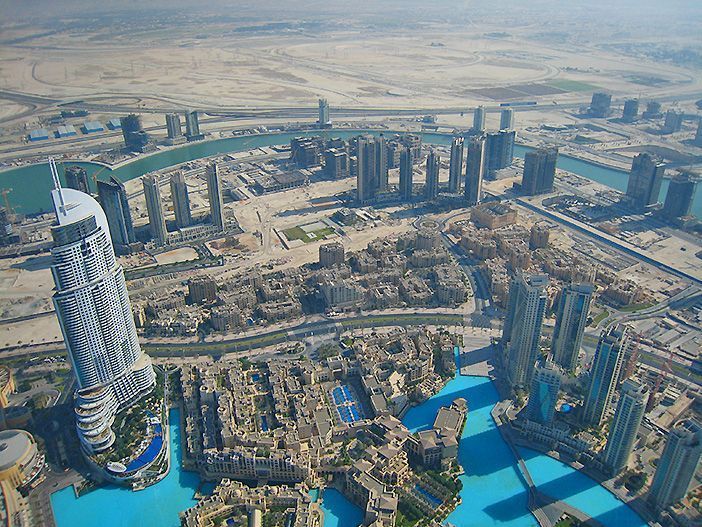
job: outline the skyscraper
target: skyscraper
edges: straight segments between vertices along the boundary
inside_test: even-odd
[[[461,183],[461,178],[463,170],[463,159],[464,139],[461,137],[454,137],[452,141],[450,153],[450,161],[449,176],[448,191],[451,193],[455,193],[459,192]]]
[[[187,186],[184,175],[182,171],[176,171],[171,177],[170,182],[171,196],[174,208],[175,217],[178,228],[186,227],[192,224],[192,220],[190,208],[190,204]]]
[[[626,195],[633,207],[642,209],[657,202],[665,170],[665,166],[648,153],[643,152],[635,156],[633,160],[627,186]]]
[[[85,168],[78,166],[70,166],[65,168],[64,174],[67,187],[88,194],[90,193],[89,189],[87,172]]]
[[[666,112],[665,117],[663,128],[664,132],[669,133],[673,133],[681,131],[684,118],[684,114],[682,112],[671,109]]]
[[[702,456],[702,425],[694,419],[679,422],[669,433],[665,447],[657,465],[656,471],[651,486],[648,499],[656,509],[662,509],[681,500],[687,493]]]
[[[387,147],[384,135],[381,134],[374,139],[375,149],[375,160],[376,166],[375,170],[377,174],[378,182],[378,192],[386,192],[388,188],[388,168]]]
[[[612,475],[619,473],[627,465],[637,434],[640,425],[645,412],[646,403],[648,398],[648,387],[634,379],[627,379],[621,387],[619,400],[609,432],[603,455],[603,462]]]
[[[400,137],[400,143],[410,148],[412,156],[413,162],[418,162],[421,157],[422,141],[422,136],[418,134],[405,134]]]
[[[200,133],[198,111],[187,110],[185,114],[186,130],[186,136],[189,141],[200,140],[204,138],[204,134]]]
[[[500,130],[512,130],[514,127],[514,110],[511,108],[506,108],[501,111],[500,120]]]
[[[357,139],[357,195],[358,201],[362,203],[375,198],[379,184],[379,180],[377,172],[376,154],[375,139],[371,136],[362,136]]]
[[[319,119],[318,117],[319,126],[323,128],[331,124],[328,100],[324,98],[320,98],[318,101],[319,111]]]
[[[624,104],[622,118],[623,121],[628,122],[632,122],[636,120],[638,116],[639,106],[639,99],[627,99]]]
[[[617,383],[623,361],[629,345],[628,329],[624,326],[610,328],[602,332],[598,342],[590,373],[590,379],[581,419],[583,423],[599,427],[604,419]]]
[[[513,387],[529,387],[538,355],[547,296],[545,289],[548,284],[548,275],[526,275],[520,272],[511,281],[507,315],[503,329],[502,344],[506,351],[508,376]]]
[[[472,130],[477,133],[482,133],[485,129],[486,111],[484,106],[479,106],[475,108],[474,113],[473,125]]]
[[[594,289],[591,284],[580,283],[567,285],[563,288],[557,310],[556,323],[553,335],[551,351],[554,362],[566,370],[573,372],[576,368],[584,331],[587,324],[590,303]]]
[[[336,179],[341,179],[349,176],[350,163],[348,153],[345,148],[328,148],[324,153],[325,162],[324,169],[326,175],[331,178]]]
[[[561,373],[552,363],[547,363],[542,365],[537,366],[532,380],[526,411],[528,419],[546,425],[551,423],[554,414],[561,382]]]
[[[218,170],[217,164],[213,162],[208,165],[206,170],[207,180],[208,200],[209,198],[211,222],[220,232],[224,230],[223,202],[220,176]]]
[[[479,204],[482,198],[482,185],[485,169],[485,141],[484,137],[478,137],[469,142],[467,148],[465,183],[464,195],[468,206],[473,206]]]
[[[425,198],[429,200],[436,198],[438,194],[439,180],[440,157],[432,147],[427,157],[426,166]]]
[[[691,206],[695,193],[697,182],[691,174],[684,172],[680,172],[671,179],[667,192],[661,213],[666,219],[671,220],[689,215]]]
[[[83,448],[88,455],[105,451],[115,442],[115,432],[110,428],[117,413],[133,405],[154,387],[155,376],[149,357],[142,352],[139,345],[122,268],[116,259],[112,249],[107,218],[97,202],[90,196],[77,190],[61,188],[53,160],[49,160],[55,187],[51,194],[58,223],[53,227],[52,272],[56,288],[53,301],[77,384],[75,401],[76,427]]]
[[[607,117],[609,115],[611,103],[611,94],[603,92],[595,92],[592,96],[589,112],[591,116],[601,118]]]
[[[136,239],[125,186],[112,175],[109,181],[97,180],[98,200],[106,216],[109,227],[110,236],[114,247],[117,252],[128,252],[130,244],[135,243]]]
[[[146,204],[149,221],[149,226],[152,237],[157,245],[165,245],[167,240],[167,231],[163,209],[158,178],[153,175],[148,175],[143,178],[143,187],[145,195]]]
[[[642,114],[643,119],[654,119],[658,118],[662,116],[661,111],[661,104],[656,101],[649,101],[646,106],[646,110]]]
[[[696,134],[694,139],[693,142],[695,146],[702,147],[702,118],[698,119],[698,124]]]
[[[490,175],[494,172],[511,166],[513,162],[514,152],[514,146],[516,134],[515,130],[501,130],[501,131],[486,134],[485,159],[485,173]]]
[[[530,151],[525,154],[523,175],[521,186],[521,191],[523,195],[533,196],[535,195],[553,192],[556,167],[558,155],[558,147],[540,148],[534,151]]]
[[[175,139],[182,136],[182,130],[181,123],[179,115],[175,113],[166,114],[167,135],[169,139]]]
[[[412,199],[413,183],[413,163],[412,154],[410,148],[402,145],[400,153],[399,184],[399,188],[401,199],[404,201],[409,201]]]

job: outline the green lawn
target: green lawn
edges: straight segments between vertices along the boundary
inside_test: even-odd
[[[555,524],[555,527],[575,527],[581,524],[580,523],[575,519],[570,517],[566,517]]]
[[[560,89],[573,92],[582,91],[588,91],[600,89],[598,88],[600,87],[584,82],[566,79],[555,79],[548,82],[547,85]]]
[[[301,240],[305,243],[309,243],[314,241],[323,240],[328,236],[335,233],[334,228],[328,227],[307,233],[300,227],[297,226],[289,229],[283,230],[283,233],[289,241],[297,240]]]
[[[607,317],[609,316],[609,312],[607,310],[603,310],[602,312],[595,317],[592,321],[591,325],[592,327],[596,327],[599,323]]]
[[[646,309],[651,307],[655,304],[651,302],[647,302],[649,303],[634,304],[620,308],[619,310],[623,312],[634,312]]]

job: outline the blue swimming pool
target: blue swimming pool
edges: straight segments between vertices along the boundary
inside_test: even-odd
[[[147,448],[136,458],[129,463],[126,467],[126,471],[130,472],[138,470],[147,465],[153,462],[160,452],[163,445],[163,439],[160,424],[155,431],[155,434]]]
[[[331,488],[325,488],[322,494],[322,503],[321,508],[324,514],[324,527],[358,527],[363,522],[363,511],[335,489]]]
[[[310,497],[312,502],[315,503],[319,500],[320,490],[317,488],[309,490],[309,495]]]
[[[419,485],[415,483],[415,489],[423,496],[437,509],[443,502],[438,498],[425,489]]]

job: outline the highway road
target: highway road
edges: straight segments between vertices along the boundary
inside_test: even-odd
[[[257,349],[278,344],[303,341],[307,338],[322,334],[339,333],[353,329],[395,326],[400,327],[430,325],[450,326],[467,325],[466,315],[440,312],[420,312],[408,310],[402,313],[382,314],[367,313],[343,318],[331,318],[327,317],[322,320],[302,323],[292,327],[267,331],[253,335],[223,341],[176,344],[142,343],[142,347],[150,355],[156,357],[172,357],[195,356],[206,354],[217,356],[225,354]]]

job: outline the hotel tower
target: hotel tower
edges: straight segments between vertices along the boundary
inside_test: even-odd
[[[115,440],[115,435],[111,428],[116,414],[134,404],[154,388],[155,376],[150,359],[142,351],[139,345],[122,268],[115,257],[106,216],[97,201],[87,194],[73,189],[61,188],[54,162],[49,160],[55,187],[51,194],[57,221],[52,228],[53,243],[51,268],[55,284],[53,301],[77,384],[75,399],[76,428],[83,448],[89,454],[99,453],[111,447]]]

